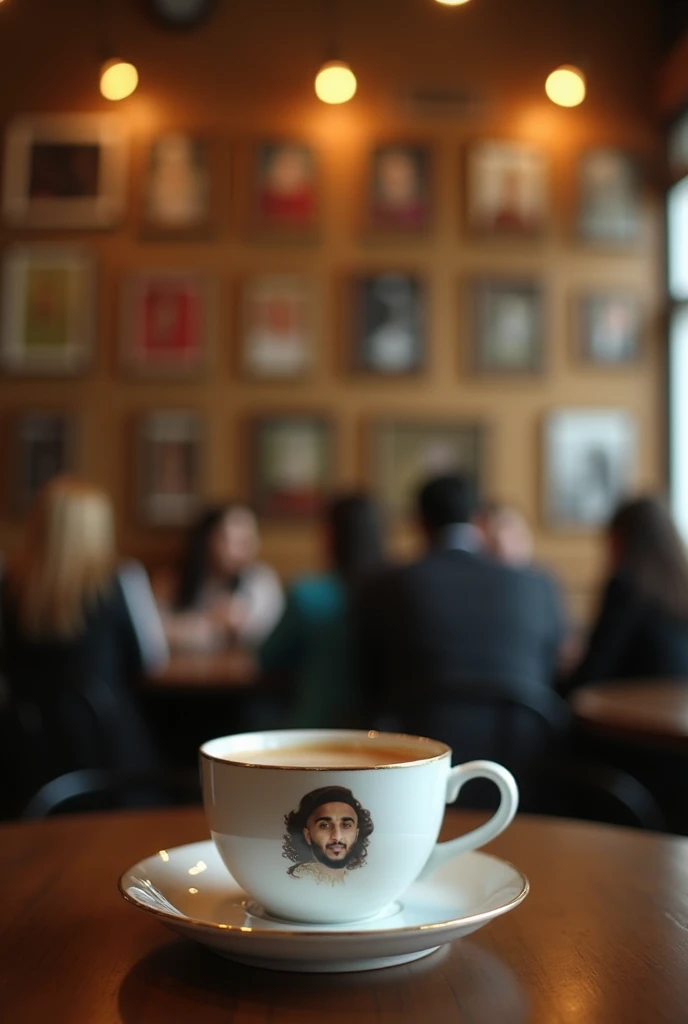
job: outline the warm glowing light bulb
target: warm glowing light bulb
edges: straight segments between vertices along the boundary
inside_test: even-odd
[[[357,80],[349,65],[340,61],[329,61],[322,66],[315,79],[315,91],[320,100],[329,104],[341,104],[347,102],[355,95],[357,88]]]
[[[138,73],[136,67],[130,63],[125,62],[116,57],[105,63],[101,69],[100,88],[101,94],[107,99],[114,101],[121,100],[131,95],[138,86]]]
[[[469,1],[467,0],[437,0],[437,2],[443,5],[450,6],[459,6]]]
[[[584,75],[577,67],[570,65],[562,65],[553,71],[546,79],[545,88],[546,93],[550,100],[556,104],[566,107],[574,107],[583,102],[586,94],[586,84]]]

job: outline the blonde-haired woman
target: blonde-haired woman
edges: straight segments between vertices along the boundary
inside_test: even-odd
[[[105,492],[74,476],[59,476],[50,481],[37,497],[20,550],[10,559],[0,588],[2,663],[22,740],[25,795],[60,774],[83,768],[99,768],[123,773],[144,772],[152,768],[152,747],[129,684],[136,672],[165,662],[168,648],[145,570],[136,563],[118,564],[112,506]]]

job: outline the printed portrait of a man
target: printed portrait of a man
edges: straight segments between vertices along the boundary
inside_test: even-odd
[[[369,811],[364,809],[348,788],[336,786],[318,788],[305,795],[301,800],[298,808],[285,815],[286,834],[283,839],[283,856],[293,862],[287,873],[294,879],[310,878],[318,883],[334,886],[344,883],[348,872],[365,865],[369,840],[374,827]]]

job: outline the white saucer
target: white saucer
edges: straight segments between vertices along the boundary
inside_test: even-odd
[[[124,898],[176,931],[240,963],[277,970],[307,972],[339,972],[368,970],[397,965],[421,958],[446,943],[470,933],[521,903],[530,889],[526,877],[508,862],[481,852],[468,853],[444,865],[428,879],[415,883],[394,903],[370,920],[339,925],[298,924],[269,917],[240,887],[226,869],[211,840],[161,851],[133,866],[123,874],[118,885]]]

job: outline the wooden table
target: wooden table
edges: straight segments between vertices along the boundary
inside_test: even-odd
[[[576,716],[586,727],[602,735],[649,746],[688,751],[688,680],[646,680],[641,682],[616,682],[585,686],[573,694],[571,702]]]
[[[621,1024],[681,1024],[688,1013],[688,840],[581,823],[523,817],[490,847],[515,863],[528,874],[533,889],[523,905],[475,934],[413,964],[386,970],[347,975],[289,975],[238,966],[175,936],[152,918],[124,903],[115,886],[121,870],[157,849],[206,837],[201,811],[191,810],[95,815],[0,827],[0,870],[3,883],[0,904],[0,1015],[9,1024],[322,1024]],[[478,815],[449,811],[444,837],[472,827]]]
[[[156,691],[201,690],[234,690],[249,687],[254,683],[257,675],[256,659],[248,652],[237,648],[223,651],[206,653],[173,654],[166,666],[160,670],[147,676],[144,683],[148,688]]]

